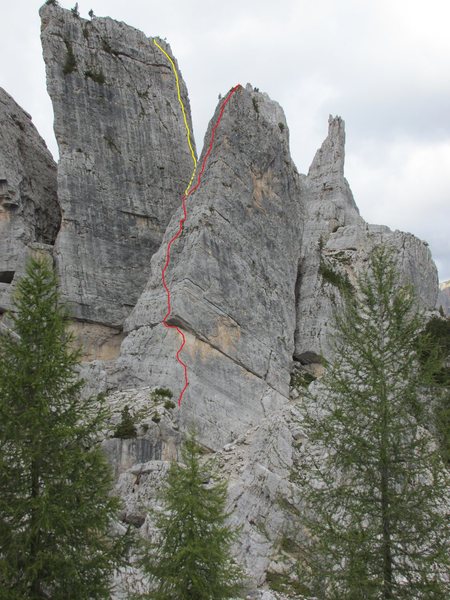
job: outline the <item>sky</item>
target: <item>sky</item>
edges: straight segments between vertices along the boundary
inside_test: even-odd
[[[169,41],[189,90],[197,148],[200,153],[206,127],[221,94],[225,94],[233,85],[250,83],[279,102],[285,112],[290,131],[291,153],[299,171],[305,173],[327,133],[328,114],[339,115],[346,121],[346,175],[361,213],[366,221],[410,232],[429,243],[441,281],[450,279],[450,37],[448,29],[450,6],[447,0],[316,0],[79,0],[81,17],[87,18],[91,8],[97,16],[109,16],[142,30],[149,36],[159,36]],[[44,0],[0,0],[0,85],[27,111],[55,157],[57,150],[52,128],[53,115],[45,84],[45,72],[40,43],[38,9]],[[60,0],[61,7],[72,8],[74,1]]]

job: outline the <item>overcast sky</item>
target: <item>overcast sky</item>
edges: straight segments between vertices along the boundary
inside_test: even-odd
[[[215,107],[219,93],[224,94],[232,85],[251,83],[278,101],[285,111],[290,131],[292,157],[301,173],[307,171],[316,150],[326,136],[328,114],[339,115],[346,121],[347,143],[346,174],[363,217],[368,221],[411,232],[428,241],[439,270],[440,280],[450,279],[449,217],[450,209],[450,1],[444,0],[80,0],[80,15],[86,17],[91,7],[97,16],[110,16],[141,29],[149,36],[156,35],[168,39],[189,89],[197,147],[200,152],[206,127]],[[41,53],[38,10],[44,0],[1,0],[0,23],[0,84],[29,113],[53,154],[58,154],[52,128],[52,107],[46,92],[44,64]],[[71,8],[75,2],[61,0],[62,7]]]

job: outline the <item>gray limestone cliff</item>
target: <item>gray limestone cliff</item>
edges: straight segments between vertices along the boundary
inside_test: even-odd
[[[151,257],[160,245],[166,227],[192,170],[192,159],[186,141],[186,134],[170,63],[149,37],[134,28],[108,18],[81,19],[70,11],[51,5],[44,5],[40,11],[42,23],[41,34],[47,77],[47,85],[54,109],[54,127],[60,155],[58,170],[58,195],[62,210],[62,225],[56,243],[55,254],[63,297],[78,320],[119,329],[142,291],[148,278]],[[180,75],[181,94],[190,120],[189,104],[186,87]],[[81,331],[89,346],[89,335],[100,335],[98,326],[96,331]],[[170,55],[170,47],[159,39],[160,43]]]
[[[167,279],[171,293],[173,310],[169,322],[183,328],[187,341],[182,355],[188,366],[190,383],[181,408],[184,426],[195,425],[204,444],[218,449],[279,405],[288,394],[295,325],[295,283],[301,236],[301,200],[298,175],[289,155],[288,132],[283,112],[277,103],[248,86],[235,93],[226,108],[199,189],[188,198],[188,216],[181,238],[173,245]],[[183,371],[174,359],[181,340],[175,331],[165,329],[161,323],[168,304],[161,280],[161,270],[165,261],[167,243],[177,229],[181,213],[179,208],[168,227],[161,248],[152,260],[151,275],[147,287],[125,324],[126,336],[118,362],[123,381],[168,387],[178,394],[183,382]],[[205,137],[208,141],[219,111],[218,107]]]
[[[450,281],[445,281],[439,284],[439,292],[436,306],[438,308],[442,307],[442,310],[447,317],[450,316]]]
[[[412,283],[424,308],[433,308],[437,293],[437,273],[427,245],[410,234],[390,231],[388,227],[367,225],[360,216],[343,173],[345,149],[344,122],[339,118],[330,118],[329,132],[306,177],[298,174],[290,158],[286,124],[279,105],[248,86],[235,95],[225,112],[202,184],[188,200],[188,216],[182,237],[172,247],[168,280],[173,306],[171,321],[184,331],[187,342],[182,354],[189,371],[190,385],[181,406],[173,412],[149,403],[151,387],[168,387],[177,395],[183,383],[183,373],[174,356],[181,342],[174,331],[165,329],[160,322],[166,311],[166,296],[160,279],[167,243],[177,229],[181,211],[175,212],[159,251],[154,255],[149,283],[125,324],[126,335],[117,364],[118,385],[125,390],[111,397],[120,405],[129,402],[139,407],[149,406],[148,418],[157,417],[158,427],[150,426],[142,437],[159,441],[161,456],[174,456],[182,433],[194,426],[202,444],[216,453],[229,481],[229,508],[242,533],[236,552],[256,585],[263,585],[267,572],[289,572],[289,558],[278,550],[285,536],[294,541],[301,532],[292,531],[292,515],[286,507],[296,508],[297,489],[288,480],[302,434],[296,423],[298,416],[289,393],[289,376],[294,364],[317,376],[322,354],[331,359],[332,313],[342,300],[342,285],[351,285],[364,270],[371,250],[381,243],[391,246],[403,281]],[[135,450],[135,466],[121,472],[117,488],[126,500],[129,518],[149,526],[139,506],[147,493],[154,503],[154,491],[163,476],[161,463],[138,459]],[[136,486],[136,469],[141,470],[143,487]],[[123,451],[119,463],[130,461],[129,451]],[[126,385],[137,388],[127,392]]]
[[[297,281],[297,325],[295,337],[295,360],[305,364],[319,359],[319,354],[331,359],[331,342],[333,311],[340,304],[342,297],[342,286],[351,286],[358,275],[364,272],[369,253],[378,245],[385,245],[391,248],[403,283],[413,284],[420,303],[424,308],[433,309],[436,299],[438,282],[437,271],[427,244],[410,234],[391,230],[387,227],[367,224],[360,216],[348,183],[344,176],[345,142],[344,122],[339,117],[330,117],[328,135],[312,162],[307,177],[303,179],[305,202],[305,209],[302,248]]]
[[[290,374],[294,364],[318,372],[322,356],[332,358],[331,347],[333,312],[342,301],[342,286],[350,286],[364,269],[371,250],[380,243],[392,247],[402,279],[413,284],[424,308],[434,308],[437,292],[437,273],[427,245],[410,234],[393,232],[386,227],[368,225],[360,216],[344,174],[345,139],[344,124],[340,118],[330,118],[329,133],[306,176],[299,176],[290,158],[286,123],[279,105],[248,86],[236,93],[227,107],[201,185],[188,200],[188,215],[182,236],[172,247],[168,278],[172,302],[171,323],[180,327],[187,337],[182,359],[187,363],[190,383],[180,411],[182,429],[195,425],[203,444],[215,450],[242,434],[270,412],[283,407],[288,399]],[[168,242],[177,229],[182,209],[175,213],[159,251],[153,257],[149,283],[125,324],[126,335],[117,364],[119,386],[153,385],[170,388],[177,396],[183,384],[183,371],[174,358],[181,340],[175,331],[164,328],[161,321],[168,305],[160,277]],[[218,112],[218,108],[207,133],[207,141]]]
[[[321,376],[323,356],[332,360],[333,313],[366,265],[371,250],[382,243],[392,249],[402,282],[413,284],[422,307],[433,310],[438,292],[437,272],[426,243],[412,235],[363,221],[344,175],[345,131],[343,119],[329,117],[328,134],[305,176],[298,173],[289,154],[289,132],[282,109],[275,101],[250,86],[239,88],[225,108],[199,188],[187,199],[187,217],[181,237],[173,245],[166,277],[173,305],[169,323],[182,329],[187,340],[181,356],[188,366],[189,385],[180,409],[159,397],[154,388],[170,388],[176,400],[183,385],[183,372],[175,357],[181,341],[177,333],[161,324],[168,304],[161,278],[168,243],[178,229],[182,211],[179,199],[191,177],[192,162],[170,62],[142,32],[108,18],[85,20],[57,6],[47,5],[41,8],[43,46],[48,89],[53,102],[60,157],[57,173],[59,207],[56,197],[56,168],[28,115],[0,91],[0,313],[8,307],[11,283],[31,252],[53,252],[64,298],[75,317],[72,327],[84,345],[86,392],[106,391],[113,415],[103,446],[116,474],[116,490],[124,500],[119,527],[131,525],[148,537],[153,526],[146,507],[158,504],[158,489],[188,430],[194,428],[206,452],[216,454],[219,466],[229,482],[228,506],[232,521],[243,528],[234,552],[246,569],[254,588],[252,598],[281,598],[265,589],[267,573],[287,574],[293,566],[286,544],[304,534],[293,526],[291,509],[299,511],[298,490],[289,477],[304,435],[298,425],[302,405],[289,382],[299,371]],[[137,438],[124,440],[111,437],[126,404],[136,418]],[[134,584],[143,575],[135,568],[119,578],[118,589]],[[206,134],[200,165],[222,106],[219,102]],[[186,86],[181,79],[181,94],[190,116]]]
[[[11,291],[19,274],[23,272],[26,257],[40,245],[53,244],[59,227],[61,217],[56,192],[56,165],[43,140],[33,125],[31,117],[0,87],[0,315],[10,307]]]

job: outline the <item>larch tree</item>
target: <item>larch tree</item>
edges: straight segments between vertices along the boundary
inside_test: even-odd
[[[14,309],[10,316],[11,332],[0,336],[0,599],[7,600],[50,598],[54,600],[110,598],[112,572],[123,563],[124,549],[123,539],[113,538],[108,534],[111,522],[118,510],[118,500],[111,496],[112,474],[98,443],[99,432],[105,425],[105,411],[100,398],[82,399],[81,392],[83,383],[76,374],[79,354],[66,330],[67,316],[59,301],[56,278],[47,260],[31,260],[24,278],[19,282]]]
[[[175,461],[171,464],[161,496],[163,510],[154,514],[157,536],[149,543],[144,544],[141,559],[142,567],[153,583],[153,589],[144,597],[159,600],[221,600],[236,598],[242,587],[242,571],[233,561],[231,555],[231,545],[239,533],[226,523],[228,516],[226,509],[226,482],[218,480],[212,461],[200,462],[201,450],[194,438],[190,437],[186,440],[181,453],[181,464]]]
[[[336,312],[335,361],[303,400],[306,408],[302,425],[306,434],[306,441],[295,473],[303,495],[303,525],[307,541],[303,544],[299,561],[299,579],[308,583],[312,595],[321,600],[442,600],[449,597],[449,537],[448,520],[449,478],[437,443],[432,434],[433,412],[437,397],[449,392],[448,387],[437,384],[436,375],[442,367],[429,335],[424,334],[425,321],[410,287],[401,286],[390,251],[379,247],[372,254],[367,271],[358,281],[353,293],[346,293],[343,311]]]

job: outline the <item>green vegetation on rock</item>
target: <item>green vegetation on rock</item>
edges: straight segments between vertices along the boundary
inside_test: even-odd
[[[135,418],[131,415],[130,410],[128,404],[121,410],[121,420],[118,425],[114,432],[113,437],[127,439],[136,437],[137,433]]]
[[[104,84],[106,80],[104,75],[102,71],[95,71],[89,69],[85,71],[85,77],[90,79],[99,84],[102,85]]]
[[[67,51],[66,60],[64,65],[63,70],[64,75],[67,75],[71,73],[75,70],[76,70],[76,61],[74,53],[72,47],[71,43],[65,39],[65,43]]]

